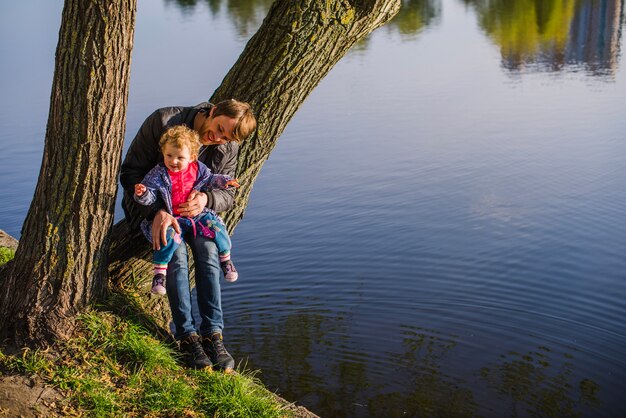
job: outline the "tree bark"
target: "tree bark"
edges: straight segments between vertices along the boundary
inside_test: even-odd
[[[239,155],[238,176],[242,185],[237,191],[235,207],[223,215],[231,233],[243,217],[255,180],[288,123],[310,93],[356,42],[391,19],[400,9],[401,0],[308,0],[296,2],[281,0],[274,2],[262,25],[246,46],[240,57],[211,98],[212,103],[232,97],[250,103],[258,119],[258,128],[252,137],[243,142]]]
[[[273,3],[261,27],[248,43],[237,61],[210,100],[215,103],[223,99],[234,98],[251,103],[257,117],[258,127],[253,136],[243,142],[240,149],[238,165],[238,177],[242,185],[236,193],[235,207],[222,215],[231,233],[242,218],[254,183],[283,130],[309,94],[357,41],[392,18],[399,11],[401,0],[304,0],[300,1],[278,0]],[[115,226],[109,274],[115,284],[123,286],[151,278],[150,265],[143,260],[148,259],[149,251],[142,237],[137,235],[129,241],[129,231],[123,221]],[[159,305],[159,310],[154,312],[155,316],[166,318]]]
[[[43,158],[35,194],[22,230],[22,235],[13,263],[4,271],[0,291],[0,334],[18,343],[49,341],[69,334],[74,315],[103,290],[107,267],[110,228],[112,223],[124,134],[136,5],[136,0],[65,0],[56,54],[55,68]]]

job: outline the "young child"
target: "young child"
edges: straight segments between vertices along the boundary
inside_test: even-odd
[[[202,192],[213,189],[227,189],[231,187],[239,187],[237,180],[228,175],[212,174],[209,168],[197,159],[200,143],[198,134],[193,130],[181,125],[170,128],[164,133],[159,142],[164,161],[148,172],[140,184],[136,184],[134,198],[138,203],[147,206],[153,204],[159,196],[165,203],[167,211],[175,216],[181,229],[181,234],[177,234],[171,226],[168,230],[166,245],[153,252],[154,274],[151,293],[162,295],[166,294],[165,281],[167,266],[175,251],[182,241],[181,237],[191,233],[195,236],[199,235],[214,240],[218,249],[221,268],[227,281],[236,281],[239,275],[230,259],[231,242],[222,219],[213,211],[206,208],[198,215],[192,218],[180,217],[177,209],[179,204],[186,202],[192,190]],[[140,226],[148,241],[152,242],[152,222],[144,220]]]

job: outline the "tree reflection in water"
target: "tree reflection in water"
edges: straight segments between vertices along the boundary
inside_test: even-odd
[[[621,33],[620,29],[623,12],[623,0],[459,0],[477,11],[480,26],[500,49],[503,67],[516,73],[526,69],[540,71],[584,70],[598,76],[613,75],[616,71],[620,55],[619,48]],[[168,4],[174,4],[185,14],[192,14],[198,5],[206,4],[213,16],[225,11],[241,39],[249,39],[260,25],[273,0],[163,0]],[[441,15],[441,0],[403,0],[400,12],[385,26],[386,30],[399,33],[404,40],[412,41],[426,28],[437,23]],[[354,46],[355,51],[367,50],[368,36]]]
[[[481,371],[482,377],[488,381],[491,387],[510,400],[510,416],[519,416],[521,407],[525,408],[524,412],[534,416],[583,416],[583,409],[601,406],[597,396],[600,390],[599,385],[590,379],[583,378],[578,383],[572,382],[574,370],[573,356],[567,353],[563,354],[563,359],[556,362],[552,358],[555,354],[550,348],[543,346],[525,354],[511,352],[501,356],[501,363],[488,367],[484,367]]]
[[[379,394],[369,400],[368,407],[370,416],[443,416],[456,417],[475,416],[477,412],[477,406],[472,392],[467,383],[457,378],[448,375],[441,370],[453,350],[457,345],[458,336],[446,336],[436,331],[412,327],[403,327],[403,346],[406,351],[391,362],[400,366],[397,371],[398,375],[404,377],[403,385],[404,389],[390,392],[384,386],[378,389]]]
[[[228,15],[229,20],[233,23],[239,36],[246,39],[252,36],[261,23],[274,0],[164,0],[166,4],[173,4],[179,7],[182,13],[189,14],[193,13],[199,5],[206,4],[212,15],[216,15],[223,9]],[[385,26],[390,30],[397,31],[402,35],[412,39],[426,27],[434,23],[441,14],[441,0],[402,0],[400,12]],[[356,45],[355,49],[363,49],[363,45]],[[367,44],[366,40],[360,42]]]
[[[178,6],[182,13],[187,14],[192,14],[198,6],[206,4],[211,14],[215,16],[223,10],[228,16],[228,20],[232,22],[238,35],[244,39],[250,38],[260,26],[270,7],[274,0],[164,0],[166,4],[172,4]]]
[[[525,354],[511,352],[500,356],[500,361],[475,371],[474,376],[486,384],[477,389],[476,382],[466,382],[442,370],[454,361],[455,351],[458,347],[458,336],[446,336],[438,331],[404,326],[402,333],[402,352],[385,352],[385,359],[375,358],[377,354],[369,352],[367,344],[355,344],[346,325],[350,320],[344,317],[332,318],[329,313],[297,312],[280,319],[269,313],[239,318],[238,322],[248,323],[246,327],[241,327],[247,334],[239,336],[238,343],[233,346],[237,353],[252,353],[246,367],[262,370],[261,378],[267,386],[289,399],[294,399],[323,416],[442,416],[459,417],[489,414],[548,416],[580,416],[600,406],[598,384],[587,378],[576,378],[573,355],[564,352],[560,360],[550,348],[543,346]]]
[[[377,354],[368,351],[368,344],[355,344],[346,325],[351,321],[347,317],[332,318],[329,313],[308,311],[291,314],[281,319],[269,313],[238,318],[248,326],[240,327],[248,334],[240,335],[233,347],[237,353],[252,353],[246,367],[262,370],[261,378],[267,386],[289,399],[294,399],[323,416],[442,416],[459,417],[489,414],[548,416],[580,416],[599,407],[599,385],[589,378],[576,378],[573,355],[564,352],[561,359],[556,359],[556,353],[545,345],[525,354],[511,352],[500,356],[500,361],[475,371],[473,375],[485,382],[484,386],[462,380],[442,370],[455,361],[455,351],[458,347],[458,337],[443,335],[439,331],[403,326],[401,351],[387,351],[384,359],[376,358]]]
[[[619,59],[620,21],[623,14],[622,0],[518,0],[514,1],[502,0],[463,0],[467,4],[472,5],[478,12],[480,25],[500,49],[502,57],[502,65],[509,70],[520,71],[526,69],[560,71],[566,69],[578,70],[583,69],[594,75],[611,75],[615,73]]]
[[[414,39],[415,35],[419,34],[423,29],[436,23],[441,15],[441,0],[403,0],[400,11],[386,27],[390,30],[396,30],[401,34],[410,38],[408,39]]]

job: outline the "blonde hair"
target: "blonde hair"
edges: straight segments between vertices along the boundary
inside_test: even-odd
[[[220,102],[215,105],[212,115],[212,117],[222,116],[222,115],[236,120],[236,124],[233,131],[233,140],[239,143],[246,139],[256,128],[257,124],[256,119],[249,104],[245,102],[238,101],[234,99],[229,99]]]
[[[201,145],[198,133],[184,125],[179,125],[167,129],[160,139],[159,145],[162,152],[167,144],[174,146],[178,149],[182,149],[185,146],[189,148],[191,155],[197,155]]]

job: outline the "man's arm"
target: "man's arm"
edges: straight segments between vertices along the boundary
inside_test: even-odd
[[[157,110],[150,115],[143,123],[132,142],[128,150],[125,158],[122,164],[120,174],[120,182],[125,191],[124,205],[128,220],[132,225],[136,226],[141,220],[137,218],[152,218],[157,210],[163,207],[163,203],[158,199],[152,204],[148,206],[143,206],[136,203],[132,197],[134,193],[134,185],[140,183],[144,177],[159,161],[159,148],[158,143],[160,136],[164,130],[160,112]],[[128,219],[129,215],[132,219]]]
[[[235,142],[230,142],[220,146],[215,151],[209,165],[207,164],[213,173],[227,175],[234,178],[236,174],[238,159],[239,144]],[[206,206],[218,212],[226,211],[232,208],[234,204],[234,200],[235,188],[226,190],[218,189],[211,190],[206,192],[208,199]]]
[[[140,183],[144,177],[159,161],[159,149],[158,142],[163,130],[162,120],[158,110],[153,113],[145,120],[131,143],[121,167],[120,176],[120,181],[124,190],[131,191],[134,189],[134,185]]]

